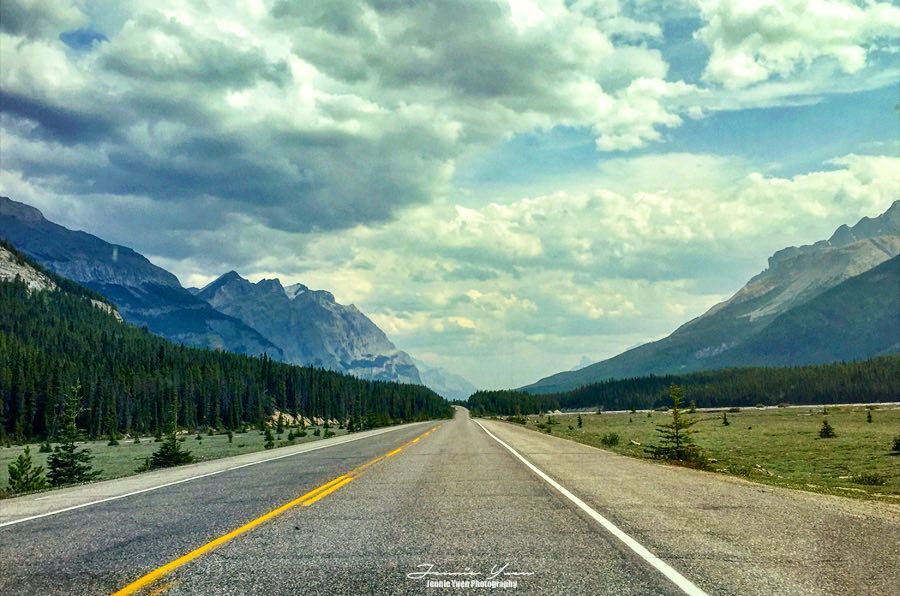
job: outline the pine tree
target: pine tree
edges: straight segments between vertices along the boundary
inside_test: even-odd
[[[822,426],[819,432],[820,438],[832,438],[837,437],[833,427],[829,423],[827,419],[824,419]]]
[[[182,449],[177,438],[177,400],[174,400],[171,410],[171,415],[170,430],[166,438],[157,450],[151,457],[145,466],[139,470],[171,467],[191,463],[195,460],[189,450]]]
[[[731,424],[727,417],[727,413],[725,412],[723,412],[722,424],[725,426],[727,426]]]
[[[8,485],[11,493],[18,493],[29,492],[39,490],[47,487],[47,482],[43,475],[43,466],[34,466],[31,458],[30,449],[27,445],[23,453],[18,456],[16,460],[8,465],[8,470],[9,476]]]
[[[697,432],[691,428],[699,420],[682,415],[681,407],[683,398],[683,389],[673,384],[670,388],[670,396],[673,402],[671,422],[657,424],[656,432],[660,435],[660,445],[647,447],[647,451],[657,458],[681,461],[701,461],[701,454],[698,447],[694,445],[691,435]]]
[[[80,409],[80,384],[75,384],[67,393],[64,398],[64,407],[61,416],[59,438],[60,443],[48,457],[48,477],[51,485],[55,487],[91,481],[100,476],[102,471],[93,471],[91,464],[93,457],[88,449],[77,450],[75,443],[80,437],[76,422]]]
[[[867,410],[867,423],[872,423],[873,421],[872,413],[871,410]]]
[[[577,424],[578,428],[582,428],[583,426],[583,422],[581,414],[578,414],[577,419]]]
[[[271,428],[266,424],[264,435],[265,439],[264,448],[267,449],[271,449],[275,447],[274,437]]]

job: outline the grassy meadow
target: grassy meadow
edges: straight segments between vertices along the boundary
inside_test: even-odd
[[[79,443],[79,448],[89,448],[94,456],[93,463],[94,469],[99,469],[103,472],[100,479],[111,479],[135,474],[137,468],[159,448],[160,444],[152,437],[140,437],[140,444],[135,443],[133,438],[119,440],[120,444],[116,446],[109,446],[107,440]],[[190,451],[197,462],[239,455],[264,450],[265,438],[260,430],[249,430],[245,433],[235,432],[231,444],[226,435],[188,434],[179,436],[185,440],[180,443],[181,447]],[[0,447],[0,496],[9,483],[8,465],[16,459],[24,450],[24,445],[13,445],[9,447]],[[291,443],[286,440],[291,429],[286,429],[283,435],[275,435],[276,448],[290,444],[301,444],[322,439],[325,431],[321,427],[306,427],[307,436],[297,438]],[[49,453],[39,453],[40,444],[30,444],[30,450],[33,463],[44,467],[46,474],[46,460]],[[338,436],[346,434],[346,430],[334,427],[329,430]],[[316,428],[320,429],[320,436],[312,435]]]
[[[824,493],[900,502],[900,454],[891,454],[893,439],[900,434],[900,406],[886,405],[872,407],[872,422],[867,422],[867,406],[752,408],[695,412],[689,416],[699,419],[693,439],[709,460],[709,470],[743,477],[758,482]],[[554,424],[549,425],[552,434],[633,457],[650,458],[644,450],[647,445],[657,443],[656,424],[671,421],[671,412],[582,414],[583,427],[578,428],[576,414],[553,415]],[[825,418],[837,433],[834,438],[823,439],[818,436]],[[537,423],[546,425],[548,417],[529,416],[526,428],[540,432]],[[610,434],[618,434],[618,442],[610,445]],[[723,413],[727,415],[729,425],[723,425]]]

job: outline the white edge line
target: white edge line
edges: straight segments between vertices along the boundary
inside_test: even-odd
[[[475,422],[492,438],[504,447],[529,468],[533,472],[585,512],[605,529],[621,541],[668,579],[680,588],[683,592],[692,596],[707,596],[705,592],[608,520],[572,493],[526,459],[514,449],[490,432],[476,419]]]
[[[50,516],[86,507],[121,499],[156,490],[238,469],[299,455],[326,448],[345,444],[351,442],[376,436],[401,429],[407,425],[403,425],[380,430],[364,436],[357,436],[338,442],[334,442],[324,445],[320,445],[307,449],[247,463],[170,482],[138,490],[120,495],[116,495],[93,501],[19,519],[0,523],[0,528]],[[48,497],[39,497],[43,499]]]

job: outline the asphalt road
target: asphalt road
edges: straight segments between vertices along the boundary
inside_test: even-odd
[[[96,497],[118,496],[177,479],[179,484],[0,527],[0,594],[109,594],[156,572],[137,593],[200,594],[384,594],[423,593],[610,594],[684,594],[663,569],[669,565],[686,583],[710,594],[775,593],[884,593],[900,584],[894,567],[900,531],[900,508],[821,497],[806,502],[794,493],[637,461],[496,422],[475,423],[461,410],[453,421],[415,424],[345,443],[234,469],[227,462],[167,471],[167,475],[136,480],[144,486],[108,484]],[[821,540],[814,552],[783,560],[788,542],[807,549],[815,531],[800,528],[798,542],[790,537],[794,514],[803,525],[825,509],[826,531],[835,523],[860,527]],[[0,503],[0,524],[52,512],[54,500],[38,496]],[[458,589],[429,587],[428,581],[490,580],[506,584]],[[81,487],[62,494],[57,505],[84,505],[94,498]],[[484,429],[556,479],[563,486],[553,487]],[[834,564],[822,559],[824,552],[849,538],[862,559],[846,561],[847,545],[833,552]],[[769,515],[757,506],[776,507],[774,521],[759,522],[754,515]],[[864,567],[846,582],[839,575],[857,563]],[[598,521],[598,516],[627,533],[625,540]],[[640,552],[643,546],[663,560],[655,563]],[[291,506],[266,520],[259,518],[286,504]],[[583,501],[581,508],[566,495],[566,488]],[[713,499],[720,508],[697,514]],[[685,502],[674,497],[685,488]],[[191,480],[191,474],[212,474]]]

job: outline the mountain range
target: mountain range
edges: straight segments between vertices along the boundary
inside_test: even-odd
[[[71,230],[47,220],[38,209],[0,196],[0,236],[47,269],[96,291],[114,304],[125,320],[175,342],[250,355],[267,354],[275,360],[338,371],[369,379],[428,385],[409,355],[399,350],[373,322],[355,307],[338,304],[331,292],[312,290],[301,284],[284,287],[278,279],[251,283],[232,270],[202,289],[185,289],[175,276],[128,247],[112,244],[85,232]],[[428,370],[435,392],[456,396],[467,380],[433,367]]]
[[[767,269],[754,277],[730,299],[714,306],[701,316],[683,325],[667,337],[626,351],[619,355],[575,371],[560,372],[521,389],[535,394],[564,391],[608,379],[743,366],[799,365],[865,358],[900,351],[900,283],[897,270],[900,251],[900,201],[895,201],[885,213],[875,218],[863,218],[854,226],[841,225],[829,239],[810,245],[783,249],[770,257]]]
[[[204,300],[219,311],[239,319],[271,340],[282,349],[285,361],[345,372],[364,378],[422,384],[419,372],[409,355],[399,350],[376,325],[353,305],[346,306],[337,303],[330,292],[310,289],[300,283],[284,288],[279,279],[265,279],[253,284],[232,270],[195,293],[197,297]]]

